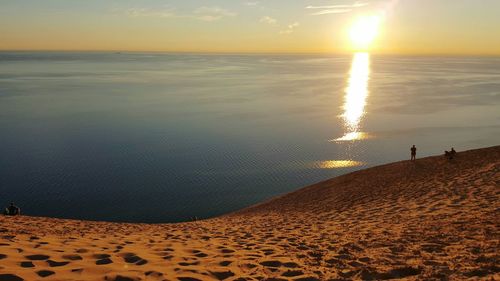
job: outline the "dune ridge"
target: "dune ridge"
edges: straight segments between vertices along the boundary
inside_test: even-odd
[[[500,250],[499,216],[500,212],[500,146],[459,152],[456,158],[450,161],[441,156],[422,158],[414,162],[401,161],[354,172],[325,181],[224,216],[200,221],[171,224],[140,224],[97,222],[23,216],[17,217],[0,216],[0,281],[39,280],[177,280],[181,281],[214,280],[241,281],[245,280],[294,281],[333,280],[382,280],[395,279],[418,280],[458,280],[469,279],[500,280],[499,256]]]

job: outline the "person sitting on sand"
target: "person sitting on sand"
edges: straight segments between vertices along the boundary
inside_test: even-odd
[[[11,202],[9,207],[7,207],[5,211],[6,213],[6,215],[14,216],[22,214],[21,213],[20,208],[13,204],[15,203]]]
[[[416,160],[416,150],[417,150],[415,145],[414,144],[411,148],[411,160]]]
[[[445,156],[450,160],[452,160],[456,154],[457,153],[454,149],[452,146],[451,151],[445,151]]]
[[[452,147],[450,152],[452,156],[455,156],[457,152],[455,151],[453,147]]]

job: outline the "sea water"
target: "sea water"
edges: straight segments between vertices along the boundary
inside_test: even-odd
[[[417,145],[417,157],[439,154],[453,147],[458,151],[500,144],[500,58],[484,57],[455,57],[377,56],[363,53],[341,56],[315,55],[276,55],[130,53],[0,52],[0,206],[13,201],[28,215],[97,220],[136,222],[175,222],[188,220],[192,217],[207,218],[237,210],[287,192],[343,174],[383,163],[409,159],[410,145]]]

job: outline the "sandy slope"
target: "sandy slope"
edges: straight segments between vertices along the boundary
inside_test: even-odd
[[[208,220],[188,223],[155,225],[94,222],[31,217],[0,217],[0,280],[213,280],[332,280],[405,278],[411,280],[481,279],[500,280],[499,264],[500,184],[500,146],[459,153],[456,159],[449,161],[440,156],[420,159],[413,163],[406,161],[380,166],[338,177],[300,190],[232,214]]]

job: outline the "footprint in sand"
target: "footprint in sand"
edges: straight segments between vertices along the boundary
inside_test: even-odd
[[[62,258],[65,259],[73,261],[78,260],[82,260],[82,257],[78,255],[63,255]]]
[[[27,255],[29,256],[24,256],[28,259],[33,261],[36,260],[47,260],[51,257],[47,255]]]
[[[183,262],[177,263],[181,266],[189,266],[194,265],[198,265],[201,263],[198,261],[196,261],[191,263],[187,262]]]
[[[54,271],[46,270],[43,270],[35,272],[41,277],[47,277],[52,275],[56,273]]]
[[[264,255],[268,256],[274,254],[274,250],[270,250],[266,249],[267,250],[263,250]]]
[[[218,272],[210,271],[210,272],[213,276],[219,280],[224,280],[235,275],[232,271],[224,271]]]
[[[393,278],[404,278],[406,277],[420,274],[421,270],[420,268],[408,267],[403,267],[399,268],[395,268],[389,271],[387,274],[388,275]]]
[[[106,258],[102,259],[96,260],[95,264],[98,265],[104,265],[113,263],[113,261],[109,258]]]
[[[31,268],[35,266],[31,261],[24,261],[20,263],[20,266],[24,268]]]
[[[202,252],[198,252],[200,253],[196,253],[194,256],[201,258],[207,257],[208,255]]]
[[[266,261],[259,263],[263,266],[268,267],[279,267],[283,264],[279,261]]]
[[[76,268],[78,269],[72,269],[71,272],[78,273],[84,272],[82,271],[85,269],[81,268]]]
[[[94,253],[93,258],[98,259],[102,259],[108,258],[112,257],[108,254],[95,254]]]
[[[368,257],[362,257],[358,259],[360,261],[365,263],[370,261],[371,259]]]
[[[297,263],[293,262],[286,262],[281,265],[288,268],[297,268],[300,266]]]
[[[229,253],[233,253],[236,251],[229,249],[225,248],[221,250],[221,253],[225,253],[225,254]]]
[[[257,267],[257,265],[250,263],[243,265],[243,268],[248,269],[252,269],[256,267]]]
[[[105,280],[114,281],[138,281],[141,279],[129,277],[125,276],[117,275],[117,276],[113,278],[111,276],[111,278],[107,276],[106,275]]]
[[[280,276],[289,277],[293,277],[300,276],[304,274],[302,271],[298,270],[290,270],[285,272]]]
[[[165,260],[170,260],[174,257],[171,255],[168,255],[161,257]]]
[[[123,255],[124,261],[128,263],[132,263],[136,265],[143,265],[148,263],[148,261],[140,257],[133,253],[127,253]]]
[[[201,280],[196,278],[190,277],[178,277],[177,279],[180,281],[203,281]]]
[[[0,260],[7,258],[7,255],[3,254],[0,254]]]
[[[0,281],[24,281],[24,279],[16,275],[12,274],[0,274]]]
[[[320,279],[313,277],[304,277],[302,278],[294,279],[294,281],[321,281]]]
[[[48,263],[50,267],[57,267],[64,266],[70,263],[71,262],[65,262],[67,261],[61,262],[59,262],[51,260],[47,260],[47,264]]]
[[[163,276],[164,274],[160,272],[154,271],[146,271],[145,274],[146,276],[150,276],[155,278],[159,278]]]

